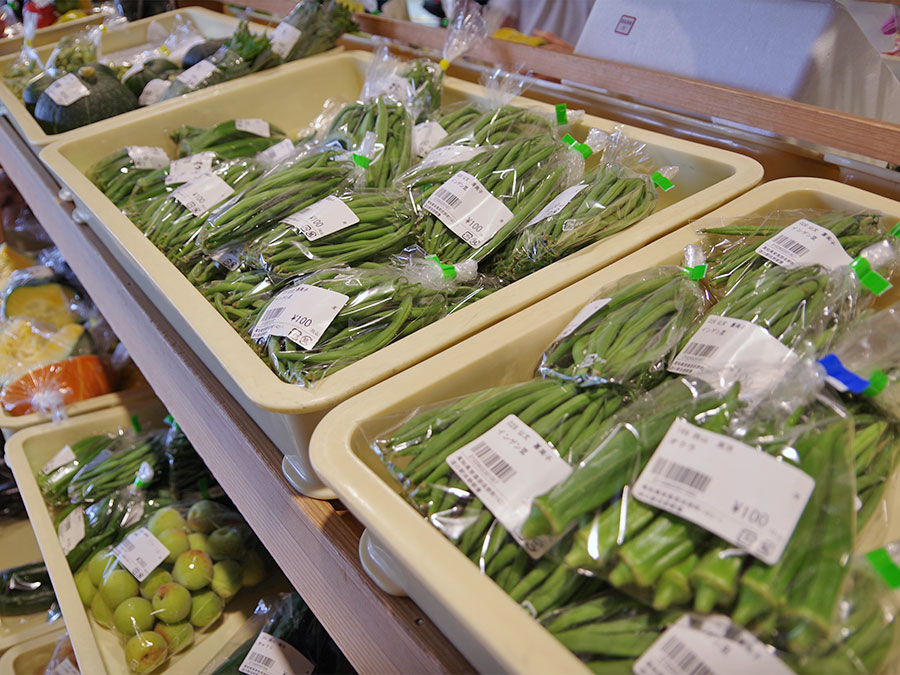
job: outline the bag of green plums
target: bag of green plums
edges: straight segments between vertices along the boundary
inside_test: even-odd
[[[76,585],[82,601],[96,622],[119,633],[124,647],[124,657],[132,673],[149,673],[192,645],[200,633],[214,628],[231,600],[244,588],[255,586],[266,578],[267,556],[253,533],[236,511],[215,501],[202,500],[192,503],[179,503],[157,509],[133,526],[117,544],[100,548],[74,574]]]

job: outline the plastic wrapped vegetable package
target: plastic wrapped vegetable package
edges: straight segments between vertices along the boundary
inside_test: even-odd
[[[253,155],[283,141],[286,137],[282,129],[263,120],[249,119],[224,121],[209,128],[196,127],[185,125],[169,134],[176,145],[176,158],[183,158],[204,152],[211,151],[224,158],[231,159]]]
[[[336,0],[301,0],[271,34],[272,52],[284,63],[314,55],[333,48],[343,33],[357,32],[358,28],[347,6]]]
[[[30,81],[41,73],[43,65],[33,46],[34,37],[37,26],[37,16],[30,13],[23,17],[23,25],[24,35],[22,47],[16,59],[6,70],[3,75],[3,83],[21,100],[24,91]]]

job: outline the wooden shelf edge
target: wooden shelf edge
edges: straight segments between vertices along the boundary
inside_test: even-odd
[[[255,533],[358,671],[362,673],[405,672],[470,672],[472,667],[410,600],[388,597],[371,582],[359,563],[358,548],[361,526],[351,515],[334,510],[333,504],[298,496],[281,474],[281,454],[189,348],[123,270],[88,226],[76,224],[71,217],[72,206],[57,200],[58,184],[4,118],[0,120],[0,164],[67,261],[166,407],[176,415],[180,425]]]

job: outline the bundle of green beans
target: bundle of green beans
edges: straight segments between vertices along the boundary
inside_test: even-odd
[[[338,189],[353,174],[354,166],[351,162],[338,161],[339,152],[329,148],[315,150],[301,155],[284,166],[271,171],[220,207],[204,225],[199,242],[206,253],[212,253],[245,243],[269,231],[271,227],[286,217],[315,203]]]
[[[74,454],[75,458],[46,473],[42,470],[36,477],[36,481],[46,502],[54,505],[68,503],[68,485],[80,469],[90,463],[94,458],[113,444],[115,440],[113,436],[99,435],[85,438],[69,446]]]
[[[610,382],[630,384],[647,390],[665,376],[668,358],[686,334],[700,319],[705,309],[705,298],[696,281],[690,280],[682,268],[671,266],[658,268],[626,277],[612,287],[599,292],[596,297],[610,299],[607,304],[600,306],[569,333],[556,340],[544,353],[539,370],[543,376],[559,377],[587,384]]]
[[[581,156],[565,144],[548,136],[539,136],[492,147],[466,161],[445,165],[415,167],[397,180],[408,192],[419,214],[415,229],[419,244],[430,254],[436,254],[443,262],[452,263],[472,259],[480,262],[500,247],[510,237],[517,233],[530,217],[546,205],[571,179],[572,167],[584,165]],[[505,204],[513,215],[492,238],[478,248],[474,248],[444,225],[439,218],[423,208],[428,198],[441,189],[442,185],[460,171],[466,172],[478,180],[488,192]]]
[[[161,468],[164,451],[164,434],[156,431],[142,435],[132,442],[115,450],[101,461],[84,466],[71,480],[67,489],[69,501],[73,504],[94,502],[121,488],[133,484],[143,463],[147,463],[154,472]]]
[[[517,106],[507,105],[497,108],[485,110],[473,104],[467,104],[454,110],[449,110],[439,115],[437,121],[448,134],[437,146],[450,145],[468,145],[472,146],[495,145],[530,137],[547,135],[553,137],[557,128],[550,116]]]
[[[87,173],[88,178],[115,204],[120,208],[124,206],[138,181],[141,179],[157,173],[159,169],[138,169],[135,164],[126,147],[107,156],[92,166]]]
[[[854,215],[838,212],[808,212],[789,211],[772,213],[762,218],[750,217],[721,227],[704,229],[705,250],[709,267],[707,278],[713,290],[720,294],[729,294],[736,285],[743,284],[746,277],[777,265],[756,253],[757,247],[765,241],[778,236],[786,226],[803,218],[831,231],[851,258],[855,258],[866,247],[886,237],[880,226],[881,215],[864,213]]]
[[[349,299],[312,349],[304,350],[286,337],[269,336],[257,344],[248,337],[276,374],[287,382],[308,385],[357,361],[439,319],[458,308],[491,292],[477,281],[470,285],[454,284],[447,288],[431,288],[408,278],[403,267],[373,263],[364,263],[356,267],[325,268],[301,279],[304,284],[320,287],[347,295]],[[267,303],[260,306],[250,324],[254,326],[267,307]]]
[[[176,157],[181,158],[206,151],[213,151],[222,158],[231,159],[254,155],[285,139],[285,132],[273,124],[269,124],[269,136],[265,137],[236,128],[236,120],[229,120],[207,128],[183,125],[169,135],[176,144]]]
[[[310,241],[297,227],[281,222],[247,247],[250,264],[264,268],[275,278],[287,278],[310,273],[319,268],[358,262],[377,262],[399,252],[413,241],[411,235],[413,215],[400,192],[366,189],[332,196],[346,204],[358,219],[357,223]]]
[[[652,213],[656,207],[657,200],[655,188],[648,176],[638,174],[607,162],[587,173],[579,185],[585,187],[556,213],[528,223],[516,238],[511,240],[497,253],[491,273],[511,281],[518,279],[561,259],[589,245],[630,227]]]
[[[225,319],[241,334],[248,333],[254,323],[259,309],[271,299],[273,294],[284,284],[274,284],[263,270],[246,270],[238,269],[229,273],[222,279],[203,284],[197,288]]]
[[[387,96],[379,96],[372,100],[347,104],[334,118],[326,134],[325,141],[338,141],[347,149],[353,151],[366,151],[364,141],[368,132],[374,134],[374,149],[368,165],[366,176],[366,186],[373,188],[386,188],[409,167],[412,160],[412,121],[404,105]]]
[[[900,447],[900,431],[895,420],[887,418],[866,401],[854,400],[844,397],[844,404],[852,415],[856,429],[852,446],[854,454],[853,458],[856,477],[856,489],[861,506],[857,514],[857,527],[861,530],[883,505],[883,499],[890,479],[896,469]]]

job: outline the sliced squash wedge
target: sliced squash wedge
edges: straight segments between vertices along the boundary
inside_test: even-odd
[[[89,335],[81,324],[69,323],[54,331],[49,331],[30,321],[22,318],[14,318],[3,326],[0,332],[0,386],[17,379],[33,368],[62,360],[91,350],[92,342]]]
[[[34,261],[16,250],[5,242],[0,245],[0,288],[4,288],[13,272],[17,270],[26,268],[34,265]]]
[[[45,323],[56,328],[78,321],[78,315],[72,308],[73,302],[76,298],[76,292],[71,288],[59,283],[52,282],[32,285],[28,284],[19,286],[8,291],[3,303],[3,314],[5,318],[10,319],[16,317],[26,318]]]

